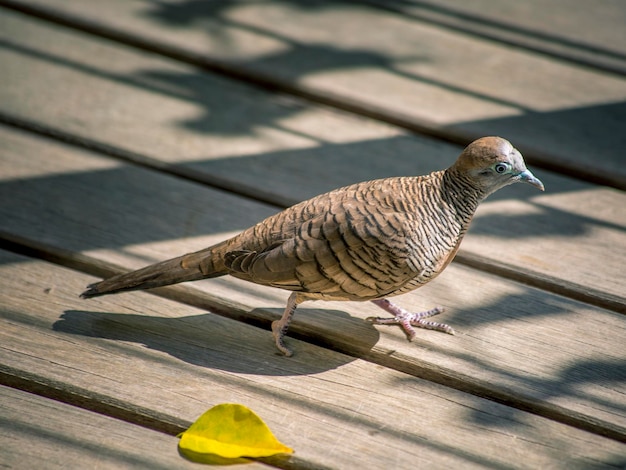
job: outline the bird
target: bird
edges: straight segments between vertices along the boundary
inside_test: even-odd
[[[450,167],[427,175],[390,177],[345,186],[296,204],[213,246],[154,264],[132,272],[120,274],[88,286],[80,297],[87,298],[228,275],[258,284],[291,291],[281,318],[272,322],[272,333],[277,349],[287,357],[294,353],[283,340],[298,305],[308,300],[370,301],[393,316],[389,317],[368,317],[366,321],[378,325],[400,325],[410,342],[416,336],[415,327],[455,334],[449,325],[427,319],[444,311],[439,306],[424,312],[413,313],[393,303],[389,298],[412,291],[436,278],[452,261],[479,205],[486,197],[503,187],[518,182],[525,182],[544,192],[544,184],[528,170],[521,154],[509,141],[500,137],[481,137],[469,144]]]

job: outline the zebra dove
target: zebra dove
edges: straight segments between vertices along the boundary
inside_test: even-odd
[[[272,331],[277,348],[288,357],[293,353],[283,342],[297,305],[308,299],[370,301],[392,314],[392,318],[367,318],[373,324],[399,324],[411,341],[415,334],[414,326],[455,334],[448,325],[425,320],[443,311],[439,308],[413,314],[392,303],[388,298],[408,292],[434,279],[452,260],[480,202],[491,193],[507,185],[522,181],[544,190],[543,184],[526,167],[522,156],[507,140],[497,137],[484,137],[469,144],[451,167],[425,176],[388,178],[355,184],[326,193],[295,205],[264,220],[234,237],[203,250],[158,263],[90,285],[81,297],[86,298],[117,292],[151,288],[183,282],[228,275],[256,283],[292,291],[281,319],[272,323]]]

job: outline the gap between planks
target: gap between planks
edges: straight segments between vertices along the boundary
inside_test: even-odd
[[[14,0],[0,0],[0,6],[12,10],[66,27],[195,66],[204,70],[253,85],[270,92],[295,96],[313,103],[337,109],[389,124],[422,135],[439,139],[446,142],[464,146],[483,135],[458,129],[450,129],[429,121],[386,110],[377,106],[298,83],[294,83],[260,72],[190,51],[168,43],[145,38],[127,31],[50,8],[30,5]],[[526,161],[536,167],[555,172],[587,182],[611,187],[626,191],[626,178],[616,174],[608,174],[591,165],[567,161],[557,155],[524,145],[518,145],[519,150],[525,155]]]
[[[198,172],[180,165],[165,163],[155,158],[117,147],[89,138],[80,136],[50,127],[46,124],[8,114],[0,110],[0,124],[6,125],[57,141],[114,158],[118,160],[189,181],[229,192],[250,199],[283,209],[300,202],[258,189],[236,181],[232,181],[203,172]],[[473,254],[461,249],[453,261],[460,264],[549,292],[622,314],[626,314],[626,304],[617,296],[578,284],[542,274],[486,259],[479,255]]]
[[[606,49],[565,38],[545,32],[490,18],[484,15],[475,14],[453,8],[419,0],[412,0],[409,4],[394,3],[378,0],[352,0],[356,3],[361,3],[402,16],[409,16],[423,22],[433,24],[454,31],[500,43],[509,46],[539,54],[565,62],[583,66],[621,76],[626,75],[626,68],[620,62],[626,60],[626,55],[611,51]]]
[[[375,346],[371,350],[365,351],[345,342],[330,341],[322,335],[305,331],[294,324],[288,336],[309,343],[436,383],[456,390],[493,401],[508,406],[619,442],[626,443],[626,430],[620,426],[549,403],[539,403],[534,399],[515,392],[452,370],[447,370],[391,350]],[[82,272],[101,277],[106,277],[128,271],[110,263],[95,259],[89,256],[51,247],[39,242],[19,237],[0,231],[0,240],[2,248],[19,254],[44,260]],[[210,311],[215,314],[270,331],[270,321],[259,313],[250,313],[240,304],[215,297],[189,286],[178,285],[155,289],[149,292],[160,297]],[[4,375],[0,373],[0,380],[5,380]]]
[[[169,415],[145,408],[105,395],[78,387],[64,382],[60,382],[2,364],[0,364],[0,385],[6,386],[113,418],[135,425],[172,436],[176,436],[190,427],[192,423]],[[278,455],[272,457],[251,459],[282,470],[310,470],[315,469],[326,470],[326,467],[321,467],[319,463],[313,463],[293,455]]]

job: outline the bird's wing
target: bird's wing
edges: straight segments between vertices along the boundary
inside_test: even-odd
[[[406,242],[406,227],[402,220],[405,215],[381,208],[364,207],[360,204],[353,204],[344,200],[329,206],[325,212],[300,222],[289,232],[289,236],[274,242],[262,250],[233,250],[226,255],[225,262],[232,275],[257,283],[302,292],[322,294],[328,297],[351,299],[375,298],[395,290],[416,275],[408,262],[408,250]]]

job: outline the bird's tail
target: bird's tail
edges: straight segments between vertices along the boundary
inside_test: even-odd
[[[227,273],[223,263],[220,249],[223,244],[219,244],[209,248],[151,265],[132,272],[120,274],[90,285],[81,295],[82,298],[89,298],[103,295],[128,291],[154,288],[184,282],[221,276]]]

